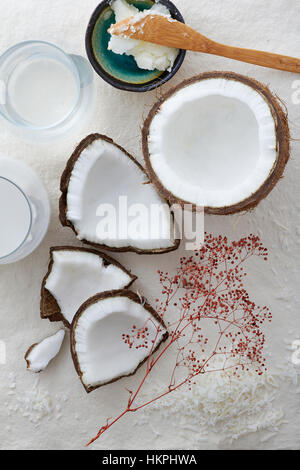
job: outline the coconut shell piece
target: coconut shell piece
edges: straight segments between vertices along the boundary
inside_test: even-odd
[[[62,329],[55,334],[46,338],[39,343],[33,344],[26,352],[24,357],[27,364],[27,370],[37,373],[42,372],[49,364],[58,354],[61,348],[65,335],[65,331]]]
[[[101,140],[110,144],[127,156],[137,167],[148,181],[148,176],[144,169],[137,160],[122,147],[114,142],[112,139],[105,135],[96,133],[88,136],[79,143],[67,163],[61,178],[61,185],[60,183],[61,195],[59,205],[59,216],[61,224],[65,227],[70,227],[79,239],[78,232],[73,223],[68,218],[68,190],[72,173],[75,165],[84,150],[85,150],[97,140]],[[84,238],[79,238],[82,242],[98,249],[103,249],[115,252],[133,252],[139,254],[161,254],[177,250],[180,244],[180,239],[175,239],[171,245],[167,247],[154,249],[144,249],[131,246],[113,247],[105,244],[93,242]],[[172,218],[174,222],[173,213]],[[166,199],[164,202],[167,203]]]
[[[144,158],[147,172],[149,179],[156,187],[160,194],[172,204],[178,204],[183,206],[192,202],[181,199],[168,190],[164,184],[159,178],[153,168],[151,162],[151,158],[149,150],[149,137],[150,127],[153,120],[160,111],[163,104],[177,93],[185,88],[198,82],[210,79],[222,79],[233,80],[249,86],[260,95],[261,95],[269,107],[275,123],[277,141],[276,145],[277,155],[276,161],[268,177],[260,187],[255,192],[245,199],[231,206],[217,207],[204,207],[206,214],[224,215],[233,214],[243,211],[251,210],[257,206],[261,200],[268,196],[279,180],[283,175],[284,170],[290,156],[290,135],[288,123],[288,117],[279,100],[270,90],[267,86],[251,78],[231,72],[214,71],[204,73],[186,80],[166,92],[154,105],[150,111],[144,123],[142,134],[142,142]],[[193,203],[193,210],[197,210],[197,206]]]
[[[129,373],[121,373],[113,377],[108,380],[98,384],[92,384],[86,383],[84,379],[85,375],[81,366],[77,348],[76,332],[79,327],[79,323],[84,315],[85,325],[87,321],[86,312],[92,307],[96,305],[100,302],[112,299],[120,299],[124,298],[143,307],[149,316],[148,318],[152,318],[161,329],[160,338],[156,343],[155,347],[151,354],[154,354],[160,346],[169,336],[164,323],[157,313],[146,300],[130,290],[121,290],[116,291],[106,292],[95,296],[85,302],[79,309],[74,318],[71,329],[71,352],[75,368],[80,379],[87,393],[89,393],[107,384],[113,383],[122,378],[134,375],[139,368],[146,362],[149,357],[149,354],[142,358],[136,365],[133,371]],[[135,346],[130,350],[128,345],[124,345],[125,349],[121,355],[114,357],[117,364],[122,361],[124,355],[129,351],[128,354],[135,354]],[[109,346],[113,340],[110,335],[108,339]],[[95,331],[97,320],[93,325],[93,331]],[[111,354],[109,351],[108,358],[111,359]],[[123,341],[120,334],[119,342]],[[85,351],[88,350],[86,344],[84,347]],[[130,317],[130,322],[136,321],[134,320]],[[130,323],[129,328],[134,327]],[[98,340],[96,344],[102,344]],[[82,338],[82,331],[79,337]],[[83,349],[79,346],[80,352]],[[99,361],[101,361],[101,356],[99,356]],[[109,336],[105,333],[105,337]],[[106,364],[104,360],[104,368]]]
[[[47,289],[46,285],[53,268],[55,253],[59,252],[84,253],[93,254],[103,260],[103,266],[106,268],[110,266],[114,266],[127,276],[128,280],[127,284],[121,287],[128,288],[136,281],[137,277],[115,260],[109,256],[99,251],[93,249],[65,246],[59,246],[50,248],[50,260],[47,273],[43,280],[41,290],[40,313],[42,319],[47,319],[52,322],[62,321],[69,329],[72,323],[66,318],[53,294]],[[99,284],[99,292],[101,292],[101,285]],[[89,296],[83,300],[85,301]],[[79,306],[81,305],[82,301]]]

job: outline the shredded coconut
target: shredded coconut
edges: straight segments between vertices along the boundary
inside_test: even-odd
[[[283,409],[273,407],[278,390],[278,381],[276,376],[266,373],[259,377],[254,371],[240,372],[239,377],[234,375],[231,371],[209,373],[202,375],[191,390],[181,388],[162,399],[143,409],[143,415],[149,420],[152,414],[157,412],[168,421],[175,419],[181,419],[180,428],[197,432],[203,436],[208,433],[215,433],[220,437],[231,442],[246,434],[262,430],[269,430],[269,434],[263,438],[267,440],[275,434],[283,422]]]
[[[69,400],[67,395],[62,396],[57,394],[52,397],[48,391],[39,386],[39,378],[36,379],[31,390],[24,391],[23,388],[18,390],[15,374],[11,373],[9,375],[9,393],[8,391],[9,401],[5,403],[5,404],[9,418],[14,414],[18,414],[26,418],[37,426],[39,426],[43,418],[59,420],[62,416],[63,403]]]

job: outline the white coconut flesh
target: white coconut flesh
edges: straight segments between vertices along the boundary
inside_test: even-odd
[[[60,330],[55,334],[45,339],[39,343],[31,347],[25,355],[25,359],[27,363],[27,369],[33,372],[37,373],[42,371],[46,369],[49,364],[58,354],[61,348],[64,338],[65,334],[65,330]]]
[[[123,289],[129,285],[132,281],[132,277],[126,272],[114,264],[106,265],[100,255],[82,251],[69,250],[58,250],[52,252],[53,262],[51,271],[45,284],[46,289],[52,294],[61,310],[61,312],[69,324],[71,324],[74,316],[81,305],[88,299],[98,293],[106,291]]]
[[[199,81],[181,89],[164,102],[153,119],[149,129],[148,144],[151,165],[158,179],[167,190],[177,198],[203,207],[223,207],[233,205],[247,198],[259,189],[268,177],[276,161],[277,155],[276,148],[277,144],[275,123],[270,107],[263,97],[253,88],[239,81],[221,78],[212,78]]]
[[[158,194],[153,186],[145,183],[146,178],[144,172],[120,149],[114,145],[101,139],[97,139],[82,151],[73,168],[69,184],[67,196],[67,219],[71,221],[76,230],[79,239],[114,248],[125,248],[129,246],[141,250],[155,250],[166,249],[175,245],[171,212],[168,206]]]
[[[132,374],[157,346],[166,332],[159,322],[142,305],[126,297],[113,297],[100,300],[90,306],[81,314],[75,327],[74,337],[77,360],[82,374],[81,379],[87,388],[97,387],[108,383],[118,378]],[[137,329],[142,328],[146,323],[149,335],[147,347],[136,349],[135,347],[129,348],[122,338],[122,334],[129,334],[135,325]],[[154,347],[150,340],[156,341]],[[157,333],[158,326],[161,331]]]

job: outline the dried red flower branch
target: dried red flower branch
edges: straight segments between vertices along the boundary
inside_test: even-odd
[[[258,256],[267,261],[267,249],[263,247],[258,237],[253,235],[243,238],[237,242],[229,242],[226,237],[206,235],[203,247],[191,256],[182,258],[174,276],[158,271],[162,290],[162,299],[156,299],[158,312],[169,329],[169,338],[158,353],[148,358],[143,378],[134,391],[127,390],[129,394],[128,401],[122,413],[114,419],[108,419],[88,445],[96,440],[114,424],[129,412],[136,412],[185,385],[191,388],[198,375],[219,370],[232,369],[235,376],[241,370],[248,370],[251,365],[260,376],[266,370],[263,350],[265,339],[262,328],[265,321],[271,321],[272,315],[267,307],[260,307],[251,301],[243,283],[246,274],[243,265],[251,256]],[[170,380],[168,386],[157,395],[144,403],[137,402],[142,388],[154,369],[158,367],[160,361],[171,348],[175,350],[175,359],[170,371]],[[123,339],[130,348],[150,347],[147,322],[140,330],[134,325],[130,333],[123,335]],[[175,320],[167,320],[167,315],[173,315],[178,314]],[[207,337],[204,332],[209,329],[214,331]],[[215,363],[220,364],[220,358],[222,366],[217,369]],[[158,336],[161,325],[157,329]],[[156,338],[151,343],[155,344]]]

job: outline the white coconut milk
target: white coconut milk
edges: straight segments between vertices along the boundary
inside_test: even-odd
[[[28,200],[21,190],[10,181],[0,176],[0,258],[7,256],[19,248],[26,238],[30,229],[31,221],[31,212]]]
[[[68,66],[58,60],[46,57],[40,56],[21,62],[14,70],[10,78],[8,85],[8,93],[12,110],[19,118],[30,123],[38,127],[47,127],[52,126],[60,122],[70,114],[76,105],[79,91],[76,77]]]

